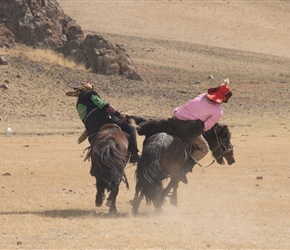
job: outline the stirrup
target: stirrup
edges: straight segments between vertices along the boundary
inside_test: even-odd
[[[107,123],[109,124],[104,124],[100,129],[99,131],[101,131],[109,129],[113,129],[121,131],[121,129],[117,124],[111,123]]]

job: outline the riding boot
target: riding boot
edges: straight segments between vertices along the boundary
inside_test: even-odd
[[[185,184],[189,183],[188,182],[186,175],[189,172],[191,172],[193,167],[197,162],[194,158],[190,157],[180,171],[180,180]]]

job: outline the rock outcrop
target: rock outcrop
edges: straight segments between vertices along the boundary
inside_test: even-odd
[[[86,68],[90,68],[93,72],[108,75],[123,75],[130,79],[141,80],[141,76],[137,73],[133,63],[123,47],[119,45],[113,45],[100,35],[88,34],[85,38],[84,33],[79,25],[62,10],[56,0],[0,0],[0,47],[12,45],[16,43],[20,43],[30,46],[44,48],[49,48],[63,54],[67,57],[71,58],[78,63],[84,63]]]
[[[5,46],[9,48],[11,46],[9,45],[14,45],[15,43],[15,37],[13,33],[8,29],[0,23],[0,47],[4,47]]]

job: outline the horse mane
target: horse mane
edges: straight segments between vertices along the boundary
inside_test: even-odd
[[[209,130],[204,133],[210,135],[215,133],[214,128],[215,128],[217,133],[222,135],[223,137],[223,135],[230,139],[231,139],[231,132],[229,130],[227,125],[223,124],[217,122],[212,128],[212,129]]]
[[[201,135],[203,132],[204,127],[204,123],[202,121],[198,120],[180,120],[172,118],[167,118],[169,119],[160,119],[144,121],[145,122],[140,123],[138,127],[137,126],[137,131],[139,135],[145,135],[147,139],[148,138],[154,134],[164,132],[168,134],[177,136],[178,137],[182,140],[183,140],[187,141],[192,139],[197,136]]]

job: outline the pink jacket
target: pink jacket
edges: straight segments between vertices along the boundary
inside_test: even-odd
[[[185,104],[179,107],[176,107],[173,112],[173,116],[180,120],[196,120],[198,119],[204,122],[204,131],[210,130],[215,123],[222,117],[223,114],[222,105],[211,101],[206,98],[205,97],[206,93],[203,93],[198,96],[194,99],[189,101]]]

